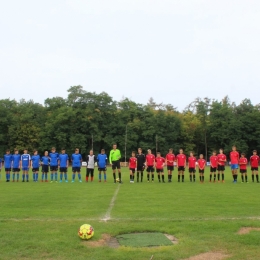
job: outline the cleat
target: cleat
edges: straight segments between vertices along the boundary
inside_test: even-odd
[[[82,180],[79,180],[80,183],[82,183]]]
[[[105,183],[108,181],[104,180],[104,184]]]
[[[151,181],[148,180],[147,182],[149,183]]]
[[[68,183],[68,180],[65,180],[65,183]]]
[[[15,180],[11,181],[14,182],[15,182]]]
[[[74,183],[76,181],[72,180],[71,183]]]
[[[22,180],[22,182],[25,182],[25,180]]]
[[[101,183],[101,180],[98,181]]]
[[[45,180],[45,182],[48,182],[48,180]]]
[[[29,180],[25,181],[28,182],[29,182]]]
[[[16,181],[19,182],[19,180]]]
[[[59,182],[62,183],[64,181],[60,180]]]
[[[159,183],[161,183],[161,180],[159,180]]]
[[[213,181],[210,180],[209,182],[211,183]]]
[[[53,181],[50,181],[50,183],[53,183]]]
[[[162,182],[165,183],[164,179]]]

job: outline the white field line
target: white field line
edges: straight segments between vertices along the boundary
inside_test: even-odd
[[[230,221],[251,220],[260,220],[260,216],[248,217],[223,217],[195,218],[111,218],[110,214],[114,205],[114,202],[116,198],[116,195],[113,201],[113,199],[112,199],[109,207],[105,215],[105,217],[101,218],[76,218],[77,221],[106,221],[110,220],[112,222],[136,221],[170,221],[175,222],[196,221],[224,221],[222,220]],[[7,222],[24,222],[29,221],[50,222],[75,222],[75,218],[67,218],[69,219],[63,218],[15,218],[1,218],[0,216],[0,222],[4,221]]]
[[[112,198],[108,209],[104,217],[99,220],[106,222],[110,220],[111,220],[111,212],[114,206],[115,202],[117,196],[121,185],[118,185],[118,186]]]

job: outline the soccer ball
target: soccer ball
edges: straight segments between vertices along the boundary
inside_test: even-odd
[[[118,178],[117,177],[116,182],[120,182],[120,179]]]
[[[94,235],[94,229],[91,225],[87,224],[82,225],[79,229],[78,234],[80,238],[84,240],[88,240],[92,238]]]

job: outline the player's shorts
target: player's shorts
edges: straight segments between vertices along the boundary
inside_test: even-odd
[[[135,168],[129,168],[129,170],[133,173],[135,173]]]
[[[94,174],[94,169],[90,168],[87,168],[86,170],[87,174]]]
[[[42,172],[44,173],[48,173],[49,171],[49,166],[47,165],[42,165]]]
[[[148,166],[147,168],[147,172],[152,173],[154,172],[154,167],[152,166]]]
[[[195,173],[195,168],[189,168],[189,173]]]
[[[240,169],[240,173],[243,174],[243,173],[247,173],[247,170],[245,169]]]
[[[178,169],[178,171],[185,171],[185,167],[183,166],[179,166]]]
[[[50,171],[58,171],[58,166],[50,166]]]
[[[217,169],[217,167],[210,167],[210,173],[216,173]]]
[[[107,171],[106,167],[102,168],[98,168],[98,171],[101,172],[106,172]]]
[[[67,167],[60,167],[60,172],[63,173],[67,173]]]
[[[78,172],[78,174],[81,170],[81,167],[72,167],[72,171],[73,173]]]
[[[174,171],[174,166],[167,166],[167,170],[170,171]]]
[[[251,171],[258,171],[259,168],[257,167],[251,167]]]
[[[112,161],[112,168],[113,170],[117,169],[121,169],[120,161],[119,160],[117,161]]]
[[[225,166],[223,165],[218,165],[218,171],[223,171],[221,172],[225,171]]]
[[[159,173],[163,173],[165,171],[162,169],[156,169],[156,172]]]
[[[202,174],[204,174],[204,169],[200,170],[202,169],[199,169],[199,173]]]
[[[11,171],[16,172],[20,172],[20,168],[13,168],[13,170]]]
[[[146,166],[137,166],[137,171],[144,171],[145,167]]]
[[[34,172],[34,173],[39,171],[39,168],[34,168],[33,167],[32,172]]]
[[[6,173],[7,172],[11,171],[11,168],[5,168]]]
[[[29,171],[29,167],[22,167],[22,171]]]
[[[231,169],[234,170],[238,169],[238,164],[231,164]]]

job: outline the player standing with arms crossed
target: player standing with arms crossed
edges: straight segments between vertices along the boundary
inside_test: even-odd
[[[246,157],[245,158],[245,153],[241,153],[241,158],[239,159],[240,171],[241,175],[242,183],[244,183],[244,178],[245,180],[245,182],[248,183],[247,174],[247,165],[248,161]]]
[[[130,183],[134,183],[134,177],[135,171],[137,167],[137,160],[135,151],[132,152],[132,157],[130,157],[129,162],[130,178]]]
[[[257,151],[255,150],[254,149],[253,154],[250,158],[251,169],[252,173],[252,182],[254,182],[254,175],[256,175],[256,180],[258,184],[259,182],[258,168],[259,166],[259,156],[257,155]]]
[[[145,168],[146,158],[144,154],[142,153],[142,149],[140,148],[138,148],[138,154],[136,155],[137,161],[137,182],[139,182],[139,177],[141,174],[141,183],[143,180],[143,173]]]
[[[149,148],[148,150],[148,155],[147,153],[146,158],[147,174],[147,182],[150,182],[150,174],[152,178],[152,183],[154,180],[154,174],[155,160],[155,156],[153,155],[151,150]]]
[[[225,164],[227,160],[226,159],[226,155],[224,153],[223,149],[220,149],[219,152],[218,156],[217,154],[218,160],[218,181],[220,181],[220,173],[222,176],[222,183],[224,183],[224,176],[225,168]]]
[[[233,145],[232,150],[230,153],[231,167],[233,178],[233,183],[237,183],[237,174],[239,162],[239,154],[236,149],[237,149],[235,145],[234,147]]]
[[[200,183],[204,183],[204,173],[206,165],[206,160],[204,158],[203,154],[200,154],[199,160],[198,161],[198,165],[200,177]]]
[[[109,161],[112,166],[113,173],[114,183],[116,183],[116,168],[118,171],[119,183],[122,183],[121,176],[121,164],[120,166],[121,153],[119,149],[117,149],[117,145],[115,144],[114,143],[113,148],[110,152]]]
[[[184,175],[186,164],[186,156],[183,152],[183,149],[181,149],[180,148],[179,153],[176,158],[177,165],[178,171],[178,182],[180,182],[180,176],[182,176],[182,182],[184,182]]]
[[[212,176],[214,173],[214,182],[216,182],[216,175],[218,163],[218,158],[216,154],[216,151],[213,151],[212,156],[210,158],[210,183],[212,180]],[[218,182],[220,181],[218,177]]]
[[[174,166],[175,156],[173,152],[173,150],[174,149],[170,148],[168,154],[166,156],[166,162],[168,174],[168,182],[172,182],[172,173],[174,170]]]
[[[195,157],[193,152],[190,152],[190,157],[188,159],[188,165],[190,177],[190,181],[191,183],[193,179],[194,183],[196,181],[196,177],[195,173],[196,169],[196,157]]]

